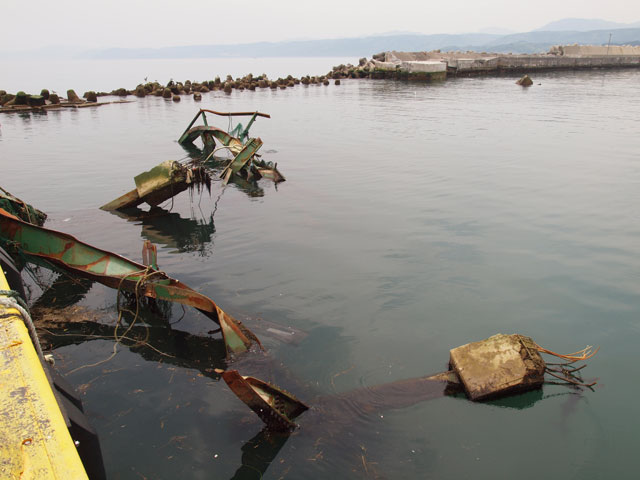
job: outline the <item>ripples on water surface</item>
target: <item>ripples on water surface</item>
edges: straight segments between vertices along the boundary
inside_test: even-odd
[[[191,309],[173,308],[172,331],[156,319],[152,339],[177,359],[123,349],[110,363],[73,372],[69,380],[80,386],[89,416],[99,432],[109,478],[261,478],[396,478],[508,478],[516,474],[522,478],[633,478],[639,422],[637,364],[640,335],[640,162],[640,85],[638,71],[537,74],[535,86],[523,90],[510,78],[460,79],[429,86],[382,81],[346,81],[340,86],[204,95],[201,105],[186,97],[178,104],[154,97],[96,109],[2,116],[0,130],[1,186],[51,214],[47,226],[74,234],[94,244],[138,260],[144,237],[158,243],[160,268],[210,297],[257,332],[262,319],[307,333],[299,344],[284,344],[260,333],[269,352],[289,373],[246,368],[291,390],[308,403],[323,405],[319,397],[444,370],[450,348],[498,333],[523,333],[555,351],[574,351],[588,344],[602,347],[585,372],[600,382],[595,392],[579,392],[556,386],[498,402],[478,405],[456,397],[439,398],[404,408],[363,413],[347,396],[337,408],[320,408],[300,416],[301,429],[286,441],[261,434],[261,421],[232,395],[211,369],[224,366],[222,347],[208,319]],[[128,221],[96,208],[134,187],[133,176],[163,161],[186,156],[176,140],[200,106],[217,110],[258,110],[272,114],[272,120],[258,119],[251,132],[264,140],[263,158],[277,162],[287,181],[277,186],[262,182],[263,195],[250,197],[232,185],[224,191],[216,181],[211,197],[183,194],[164,206],[173,213],[165,218]],[[55,353],[62,372],[108,357],[113,347],[109,339],[59,347]],[[115,292],[95,285],[81,303],[115,317]],[[209,338],[190,344],[188,333]]]

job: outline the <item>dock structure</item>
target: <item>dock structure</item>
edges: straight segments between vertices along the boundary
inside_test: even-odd
[[[426,52],[406,52],[388,51],[373,56],[372,60],[361,66],[372,78],[388,78],[421,81],[440,81],[448,77],[486,75],[510,73],[526,73],[543,71],[606,68],[640,68],[640,46],[601,46],[570,45],[552,47],[547,54],[504,54],[479,52],[442,52],[438,50]]]
[[[0,396],[0,479],[87,480],[87,475],[58,403],[50,381],[43,367],[42,359],[36,351],[20,311],[2,302],[0,306],[0,383],[3,387]],[[0,271],[0,299],[8,299],[9,286],[1,268]]]

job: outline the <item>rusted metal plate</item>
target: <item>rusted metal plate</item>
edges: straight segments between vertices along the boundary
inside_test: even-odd
[[[278,183],[286,180],[284,176],[275,168],[264,168],[258,167],[257,169],[261,176],[268,179],[272,180],[276,183]]]
[[[224,184],[227,184],[233,174],[237,174],[251,159],[254,155],[262,146],[262,142],[260,138],[256,138],[250,140],[225,169],[220,176],[224,180]]]
[[[133,178],[137,188],[99,208],[109,211],[134,207],[144,202],[152,206],[156,206],[187,189],[194,183],[210,184],[210,177],[203,167],[189,167],[174,161],[166,161]]]
[[[228,370],[223,372],[219,372],[231,390],[264,421],[269,428],[278,431],[291,431],[297,426],[292,420],[310,408],[288,392],[253,377],[242,376],[235,370]]]
[[[120,209],[136,207],[144,202],[140,197],[138,193],[137,189],[135,189],[100,207],[101,210],[111,211]]]
[[[544,380],[545,363],[538,352],[530,338],[517,335],[498,334],[484,340],[467,344],[450,350],[450,364],[460,378],[470,399],[475,401],[540,387]]]
[[[122,288],[129,291],[137,291],[146,296],[193,306],[218,323],[221,327],[228,353],[239,353],[249,350],[253,344],[261,347],[260,342],[252,332],[221,309],[210,299],[164,273],[111,252],[97,248],[80,241],[68,234],[29,224],[0,209],[0,243],[19,249],[21,253],[38,258],[46,265],[58,267],[83,277],[91,279],[113,288]]]
[[[12,195],[7,191],[0,187],[0,208],[2,208],[25,221],[37,225],[43,225],[47,217],[47,215],[39,210]]]
[[[216,132],[222,132],[223,135],[214,134],[223,144],[229,146],[232,138],[242,144],[238,139],[230,135],[230,132],[225,132],[215,127],[209,126],[207,122],[206,113],[216,114],[215,115],[231,117],[236,116],[251,116],[252,118],[246,128],[242,129],[242,138],[248,137],[248,132],[256,117],[270,118],[270,115],[258,112],[219,112],[207,109],[200,109],[196,114],[183,133],[177,142],[182,145],[193,143],[199,137],[203,135],[207,132],[211,133]],[[194,124],[201,115],[204,125],[193,127]],[[222,140],[226,135],[227,141]]]
[[[142,173],[134,177],[136,188],[140,197],[144,197],[149,194],[157,191],[180,180],[184,180],[180,166],[177,161],[168,160],[157,165],[150,170]]]

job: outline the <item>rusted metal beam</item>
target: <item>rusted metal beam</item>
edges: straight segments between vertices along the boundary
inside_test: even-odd
[[[248,376],[242,376],[236,370],[218,371],[232,391],[264,421],[270,429],[286,432],[295,429],[296,425],[292,420],[310,408],[290,393],[261,380]]]
[[[195,183],[206,183],[210,181],[208,173],[201,167],[187,167],[176,161],[169,160],[161,163],[149,170],[133,177],[137,188],[100,207],[103,210],[110,211],[137,206],[144,202],[152,206],[156,206],[187,189]]]
[[[250,140],[225,169],[220,176],[224,181],[225,186],[232,176],[240,171],[251,159],[254,155],[261,147],[263,143],[260,138],[256,138]]]
[[[252,116],[254,115],[266,118],[271,118],[269,114],[258,112],[219,112],[207,109],[200,109],[199,113],[205,112],[215,114],[221,116]]]
[[[261,347],[259,340],[249,329],[219,308],[214,301],[161,271],[138,263],[111,252],[97,248],[80,241],[68,234],[31,225],[0,209],[0,242],[7,247],[13,247],[24,254],[41,260],[44,264],[57,267],[116,289],[120,288],[154,298],[193,306],[220,325],[228,354],[246,352],[254,345]]]

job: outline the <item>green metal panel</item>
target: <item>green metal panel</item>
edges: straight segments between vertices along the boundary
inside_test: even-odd
[[[89,278],[113,288],[121,288],[131,291],[138,291],[145,296],[190,305],[198,309],[221,326],[224,340],[229,353],[240,353],[248,350],[254,344],[261,346],[256,336],[239,322],[224,312],[210,299],[162,272],[130,260],[114,253],[102,250],[80,241],[68,234],[31,225],[0,209],[0,244],[17,250],[29,260],[31,256],[35,257],[39,264],[61,268],[83,277]]]
[[[176,171],[176,166],[177,162],[170,160],[161,163],[150,170],[142,173],[134,177],[134,181],[140,197],[144,197],[146,195],[164,187],[170,184],[174,181],[174,174]]]

